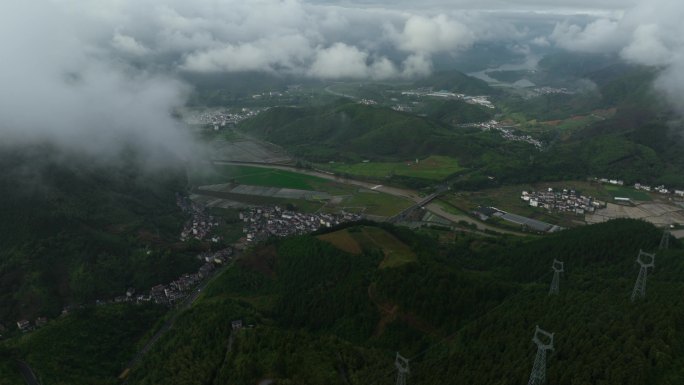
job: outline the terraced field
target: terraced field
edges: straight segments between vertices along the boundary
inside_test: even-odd
[[[318,236],[319,239],[330,243],[340,249],[349,253],[359,255],[363,250],[378,249],[382,250],[385,256],[379,267],[384,268],[396,267],[416,260],[416,255],[409,247],[394,236],[381,228],[363,226],[365,227],[346,229],[331,233]]]

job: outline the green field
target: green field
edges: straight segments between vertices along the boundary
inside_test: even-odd
[[[365,227],[346,229],[331,233],[318,236],[319,239],[330,243],[340,249],[349,253],[358,255],[362,254],[364,250],[380,249],[384,252],[385,257],[380,264],[380,268],[396,267],[416,260],[416,255],[411,248],[391,234],[380,228],[363,226]]]
[[[375,192],[366,192],[360,191],[346,198],[340,205],[346,208],[351,208],[348,211],[362,212],[370,215],[385,216],[385,217],[394,215],[411,206],[413,202],[403,198],[396,197],[391,195]]]
[[[329,169],[334,172],[353,175],[375,178],[384,178],[396,175],[417,178],[432,180],[442,180],[455,173],[464,169],[459,166],[457,159],[445,156],[431,156],[416,163],[414,159],[403,162],[375,162],[348,164],[334,164],[322,165],[321,167]]]
[[[358,212],[378,216],[392,216],[404,209],[410,207],[413,203],[409,200],[382,193],[361,189],[357,187],[314,176],[283,170],[246,166],[220,166],[211,171],[204,170],[196,172],[193,176],[193,184],[198,185],[227,183],[231,182],[248,185],[287,188],[325,192],[331,195],[339,197],[335,202],[313,201],[308,201],[292,199],[280,199],[264,197],[250,197],[235,195],[229,198],[254,204],[293,204],[298,210],[306,212],[313,212],[321,210],[335,212],[342,209],[352,212]],[[227,194],[221,194],[224,198]]]
[[[629,198],[636,201],[650,201],[652,200],[651,196],[647,193],[642,191],[636,190],[632,187],[628,187],[609,185],[605,185],[604,188],[613,198],[618,197]]]
[[[257,167],[241,166],[221,166],[216,168],[220,174],[233,180],[237,183],[242,184],[258,186],[265,186],[307,190],[316,190],[317,186],[330,184],[330,182],[324,179],[308,175],[282,170]]]

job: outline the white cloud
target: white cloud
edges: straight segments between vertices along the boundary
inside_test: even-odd
[[[401,33],[395,34],[394,38],[397,45],[400,49],[414,53],[429,54],[441,52],[455,52],[470,47],[476,40],[474,33],[470,28],[457,20],[451,19],[444,15],[440,15],[433,17],[427,17],[415,15],[408,18]]]
[[[233,45],[229,43],[222,46],[192,53],[187,56],[182,64],[181,69],[198,72],[227,72],[254,71],[275,72],[279,70],[294,72],[306,61],[310,59],[314,53],[309,41],[300,35],[285,36],[265,38],[246,43]]]
[[[39,0],[54,2],[76,19],[80,35],[88,35],[90,42],[101,50],[104,39],[115,55],[125,59],[153,63],[155,67],[166,66],[169,71],[219,72],[260,71],[310,75],[326,73],[316,61],[324,59],[328,49],[339,43],[367,54],[366,75],[373,78],[383,78],[393,73],[423,73],[423,71],[402,70],[404,60],[412,63],[411,55],[419,55],[422,61],[430,61],[434,54],[461,52],[481,40],[491,40],[501,36],[521,38],[508,22],[493,23],[480,13],[471,11],[466,13],[451,9],[428,15],[418,11],[408,12],[392,8],[389,2],[380,7],[368,8],[361,5],[312,3],[300,0],[254,0],[246,2],[241,0],[197,0],[190,2],[183,0],[119,0],[102,3],[82,0]],[[431,68],[425,62],[421,68]]]
[[[149,53],[149,49],[136,40],[132,37],[116,32],[112,40],[112,46],[117,50],[125,54],[129,54],[135,56],[142,56]]]
[[[543,36],[539,36],[531,40],[531,44],[532,44],[539,47],[549,47],[551,44],[547,38],[548,37]]]
[[[684,14],[684,2],[677,0],[640,0],[631,8],[625,11],[621,17],[614,20],[600,19],[584,27],[574,24],[564,23],[557,25],[552,38],[558,46],[575,51],[602,52],[612,52],[619,53],[623,59],[631,63],[664,68],[656,82],[656,87],[670,96],[670,101],[678,109],[684,113],[684,78],[681,74],[684,69],[684,24],[681,19]]]
[[[664,43],[661,34],[660,27],[655,24],[648,24],[638,26],[633,33],[632,40],[627,46],[622,49],[621,53],[622,57],[630,61],[647,65],[661,65],[671,62],[673,53]]]
[[[398,76],[394,65],[386,58],[382,57],[374,60],[369,60],[369,54],[360,50],[356,47],[347,45],[343,43],[336,43],[330,47],[318,50],[316,57],[308,73],[310,76],[328,79],[357,78],[365,78],[384,79]]]
[[[0,84],[4,85],[0,97],[0,135],[4,144],[38,141],[50,141],[63,147],[105,156],[116,153],[124,145],[139,145],[152,158],[157,152],[157,147],[173,151],[183,156],[190,155],[189,146],[191,141],[171,115],[172,109],[183,104],[188,90],[185,86],[169,77],[138,71],[118,60],[110,60],[109,54],[102,52],[101,47],[111,47],[105,40],[100,47],[92,44],[93,34],[79,34],[79,19],[74,18],[52,2],[36,0],[30,3],[0,2],[0,45],[9,53],[0,62]],[[121,36],[110,43],[126,51],[126,55],[143,53],[142,45],[133,44],[134,40]]]
[[[606,19],[598,19],[583,27],[565,22],[557,24],[550,38],[558,46],[565,49],[584,52],[597,53],[615,50],[624,40],[617,21]]]
[[[430,60],[424,56],[419,54],[415,54],[408,57],[403,63],[403,69],[402,76],[408,78],[421,77],[429,75],[432,71],[432,64]]]

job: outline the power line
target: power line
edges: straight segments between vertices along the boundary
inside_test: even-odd
[[[663,233],[660,243],[659,248],[659,250],[666,250],[669,248],[670,232],[666,230]]]
[[[397,376],[396,385],[406,385],[407,381],[407,376],[409,373],[409,362],[410,360],[403,357],[397,351],[395,361],[395,366],[397,370]]]
[[[557,295],[559,292],[559,285],[560,273],[564,272],[564,263],[555,259],[554,260],[552,265],[552,269],[554,273],[551,285],[549,292],[549,295]]]
[[[545,383],[546,377],[546,350],[553,350],[554,334],[544,331],[537,325],[532,341],[537,345],[537,352],[531,374],[527,385],[541,385]]]
[[[453,338],[459,334],[467,327],[478,321],[479,318],[476,318],[462,326],[458,330],[434,343],[406,360],[413,361],[421,357],[430,351],[443,344],[449,341]],[[535,284],[539,283],[543,280],[546,280],[551,274],[551,272],[547,272],[547,273],[533,281],[528,284]],[[509,298],[506,298],[500,303],[496,306],[486,312],[488,313],[492,312],[508,303]],[[385,373],[381,378],[386,378],[395,373],[396,369],[392,369],[392,370]],[[395,359],[395,366],[396,364],[396,357]]]
[[[631,301],[633,302],[637,299],[641,299],[645,298],[646,290],[646,281],[648,272],[648,268],[653,268],[655,260],[655,254],[644,253],[641,249],[637,258],[637,262],[640,266],[640,270],[631,296]],[[650,262],[646,262],[647,259]]]

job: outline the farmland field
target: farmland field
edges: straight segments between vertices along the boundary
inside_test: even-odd
[[[334,172],[376,178],[383,178],[395,175],[432,180],[442,180],[451,175],[462,170],[456,159],[445,156],[431,156],[416,163],[414,159],[403,162],[375,162],[348,164],[333,164],[321,165],[322,168],[326,168]]]
[[[413,202],[405,199],[377,192],[366,192],[360,191],[345,199],[342,205],[345,207],[362,208],[362,212],[366,214],[381,216],[385,217],[394,215],[413,205]]]
[[[195,193],[211,196],[216,199],[232,199],[253,204],[284,204],[283,199],[269,199],[265,197],[223,193],[217,194],[211,191],[212,187],[207,185],[216,185],[229,183],[234,184],[239,188],[245,190],[252,186],[269,187],[285,189],[305,190],[313,193],[317,193],[327,199],[289,199],[295,206],[300,207],[304,202],[316,203],[312,205],[307,205],[307,210],[337,211],[341,209],[381,217],[391,216],[412,205],[410,200],[370,190],[360,189],[356,186],[349,185],[334,181],[291,171],[267,168],[246,166],[216,166],[213,171],[201,170],[193,174],[192,183],[199,186]],[[322,201],[328,202],[322,207]]]
[[[342,250],[354,254],[360,254],[365,249],[381,249],[385,256],[379,267],[381,268],[396,267],[416,260],[416,255],[409,247],[394,236],[381,228],[363,226],[365,227],[346,229],[331,233],[318,236],[319,239],[330,243]]]
[[[231,182],[237,184],[242,184],[252,186],[257,186],[287,188],[292,189],[321,191],[333,194],[339,194],[350,193],[354,189],[345,185],[317,177],[290,171],[269,168],[245,166],[215,166],[213,170],[202,170],[194,175],[192,184],[201,185],[217,184]]]
[[[636,190],[631,187],[618,186],[610,185],[605,185],[605,189],[613,198],[618,197],[629,198],[633,200],[640,201],[651,201],[652,199],[648,193],[642,191]]]

